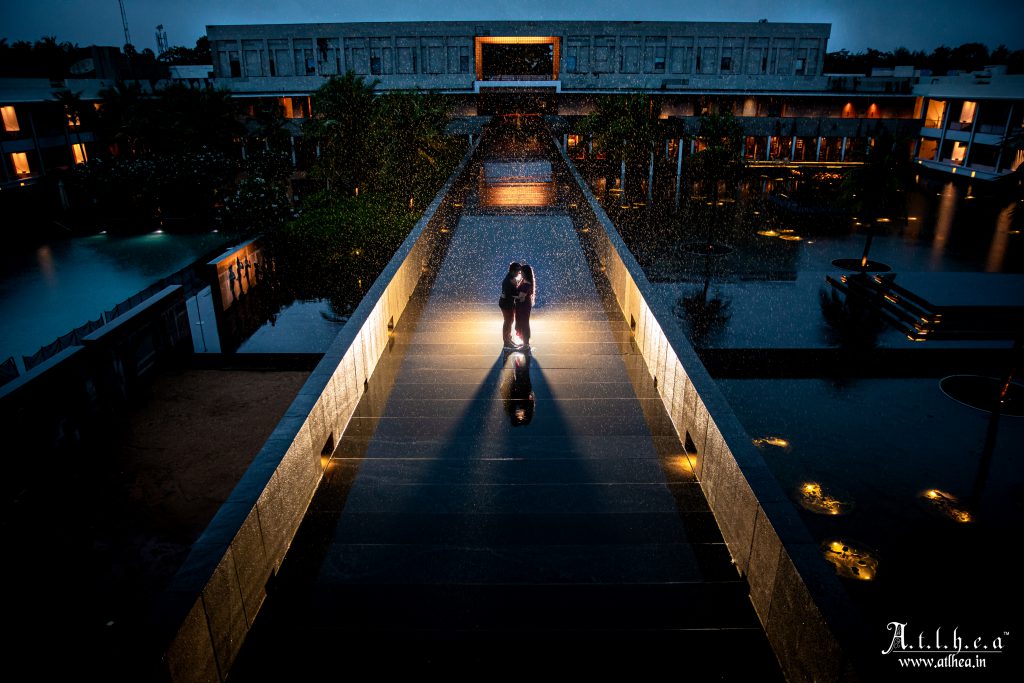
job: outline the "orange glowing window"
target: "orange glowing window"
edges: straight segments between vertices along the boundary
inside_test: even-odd
[[[972,101],[964,101],[961,111],[959,122],[963,124],[968,124],[973,123],[974,120],[977,103]]]
[[[925,120],[925,126],[932,128],[939,128],[942,124],[946,106],[946,102],[941,100],[929,100]]]
[[[75,164],[84,164],[87,160],[86,150],[83,143],[75,143],[71,145]]]
[[[951,160],[954,163],[963,163],[967,147],[966,145],[958,141],[955,141],[953,146]]]
[[[26,153],[22,152],[16,152],[10,154],[11,161],[16,175],[29,175],[31,172]]]
[[[19,132],[20,128],[14,107],[12,106],[0,107],[0,113],[2,116],[4,130],[8,132]]]

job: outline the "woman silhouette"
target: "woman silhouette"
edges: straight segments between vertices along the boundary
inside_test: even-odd
[[[517,279],[520,275],[520,263],[512,262],[509,266],[508,271],[501,284],[501,292],[498,304],[503,316],[502,340],[505,347],[515,348],[511,335],[516,308],[517,294]]]
[[[531,331],[530,326],[530,316],[532,308],[536,300],[536,281],[534,271],[530,264],[522,263],[522,279],[516,288],[517,294],[515,309],[515,326],[523,348],[527,350],[530,346]]]

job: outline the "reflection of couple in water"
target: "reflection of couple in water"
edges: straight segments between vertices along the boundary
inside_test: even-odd
[[[526,263],[512,262],[501,284],[501,294],[499,298],[499,306],[503,315],[502,339],[505,348],[526,350],[530,349],[530,315],[536,299],[536,281],[532,266]],[[512,334],[514,325],[515,335]]]

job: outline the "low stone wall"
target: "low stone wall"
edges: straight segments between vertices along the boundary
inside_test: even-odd
[[[111,423],[115,421],[158,365],[190,354],[192,345],[182,285],[171,285],[164,288],[86,336],[80,342],[49,358],[0,388],[0,428],[16,442],[33,444],[37,452],[53,455],[75,455],[83,442],[102,436]],[[19,480],[20,472],[9,472],[11,482]]]
[[[633,329],[636,341],[681,440],[691,442],[696,450],[694,469],[737,568],[749,583],[751,600],[788,681],[827,681],[856,679],[852,658],[864,633],[853,604],[792,505],[682,331],[668,302],[663,302],[562,148],[559,149],[575,183],[569,182],[576,222],[586,246],[606,275],[622,313]]]
[[[176,681],[224,681],[265,599],[267,581],[278,571],[322,476],[324,456],[329,455],[340,438],[389,339],[389,333],[402,314],[427,265],[433,262],[435,252],[449,239],[439,231],[459,218],[459,192],[450,192],[460,180],[474,151],[470,150],[350,317],[234,490],[196,543],[169,589],[161,624],[165,630],[161,677]]]

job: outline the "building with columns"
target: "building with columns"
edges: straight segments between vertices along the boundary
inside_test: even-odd
[[[1006,67],[990,66],[981,71],[942,77],[926,78],[914,89],[922,95],[921,115],[923,119],[916,151],[916,162],[929,169],[954,174],[965,174],[972,178],[994,179],[1019,168],[1024,161],[1024,149],[1019,145],[1006,145],[1005,141],[1024,132],[1024,75],[1006,75]]]
[[[743,151],[749,163],[854,163],[863,159],[880,129],[907,140],[917,138],[919,101],[910,78],[875,78],[823,74],[823,64],[831,27],[827,24],[800,23],[540,21],[536,22],[463,22],[294,24],[207,26],[213,53],[215,84],[229,89],[239,98],[277,98],[285,117],[300,122],[311,113],[310,95],[330,77],[350,70],[376,84],[379,90],[431,89],[451,97],[456,113],[465,117],[526,112],[560,116],[568,125],[564,143],[573,147],[580,139],[572,133],[573,121],[593,110],[595,97],[614,93],[648,92],[676,135],[664,145],[667,156],[687,152],[702,115],[712,111],[732,111],[749,133]]]

